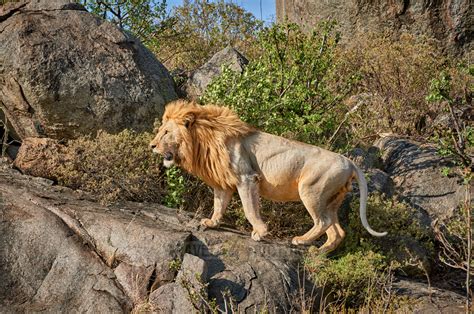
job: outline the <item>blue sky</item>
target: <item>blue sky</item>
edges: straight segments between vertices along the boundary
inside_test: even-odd
[[[225,0],[228,2],[232,2],[242,7],[248,11],[252,12],[257,18],[261,18],[266,22],[271,22],[276,20],[276,9],[275,0]],[[168,7],[171,9],[174,6],[178,6],[182,4],[183,0],[167,0]],[[261,6],[262,10],[260,10],[260,2]],[[212,2],[215,0],[209,0]]]

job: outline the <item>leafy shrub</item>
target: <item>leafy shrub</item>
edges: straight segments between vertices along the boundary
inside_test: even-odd
[[[383,242],[387,242],[387,237],[396,236],[406,236],[422,242],[426,242],[427,249],[433,251],[432,235],[426,227],[421,225],[419,219],[413,219],[413,209],[406,204],[395,199],[388,199],[379,194],[370,194],[367,203],[367,216],[369,223],[374,230],[384,230],[388,232],[388,236],[381,238],[377,238],[370,235],[361,224],[359,213],[359,199],[355,198],[351,201],[350,210],[348,217],[347,236],[344,241],[343,250],[349,252],[359,249],[362,247],[369,249],[377,249],[374,245]]]
[[[332,23],[327,22],[321,24],[310,34],[305,33],[295,24],[275,25],[261,32],[258,43],[262,52],[261,56],[248,64],[243,73],[236,73],[225,67],[222,74],[208,87],[202,100],[207,103],[216,103],[229,106],[236,110],[242,119],[259,128],[269,132],[315,144],[325,143],[334,130],[339,117],[337,108],[343,96],[341,91],[345,86],[339,90],[330,90],[328,82],[334,77],[334,53],[338,39]]]
[[[420,224],[418,219],[413,219],[412,209],[405,204],[394,199],[386,199],[378,194],[370,194],[367,208],[369,224],[376,230],[388,231],[388,235],[382,238],[377,238],[370,235],[361,224],[358,210],[359,206],[359,198],[354,198],[348,207],[344,206],[340,214],[346,233],[346,237],[339,248],[329,257],[318,254],[317,247],[311,247],[305,257],[305,265],[318,283],[325,286],[337,296],[337,304],[349,307],[357,307],[370,305],[370,302],[380,299],[382,287],[386,284],[392,271],[398,271],[405,273],[409,271],[415,274],[424,276],[429,258],[434,256],[434,238],[430,230]],[[429,256],[420,256],[416,250],[412,252],[410,246],[405,246],[406,239],[414,239]],[[350,210],[348,214],[344,213],[346,209]]]
[[[395,199],[387,199],[379,194],[371,194],[368,199],[367,208],[367,213],[369,224],[376,230],[383,230],[388,232],[387,236],[380,238],[371,236],[363,227],[361,223],[358,211],[359,205],[359,200],[355,197],[351,203],[346,230],[347,235],[339,250],[339,254],[350,253],[362,250],[371,250],[389,258],[396,263],[394,270],[414,276],[423,277],[429,269],[430,265],[430,261],[434,256],[434,236],[429,227],[421,225],[420,220],[415,218],[416,214],[413,209],[406,204]]]
[[[426,102],[425,97],[428,91],[431,79],[437,75],[439,69],[445,64],[446,60],[437,49],[433,42],[425,38],[404,34],[396,41],[382,35],[371,35],[355,38],[352,46],[344,50],[339,51],[338,63],[336,71],[342,78],[347,77],[358,78],[353,82],[357,95],[365,95],[365,99],[355,98],[357,103],[360,99],[362,103],[356,111],[350,115],[348,132],[357,139],[375,138],[377,134],[388,132],[406,135],[424,135],[431,119],[438,115],[440,111],[438,106],[433,106]],[[356,104],[349,101],[348,105],[352,107]]]
[[[101,17],[110,21],[119,27],[130,32],[135,36],[140,39],[142,43],[149,47],[156,47],[160,43],[159,39],[162,37],[164,32],[172,28],[173,24],[173,20],[168,17],[166,6],[166,0],[124,0],[120,1],[112,0],[80,0],[78,2],[85,6],[89,11]]]
[[[159,157],[150,150],[148,145],[153,135],[149,133],[136,133],[127,129],[116,135],[99,132],[95,138],[85,137],[74,140],[68,142],[67,152],[71,156],[58,170],[59,181],[64,185],[96,194],[104,203],[108,203],[119,200],[161,202],[165,189],[164,185],[165,181],[159,166],[160,162]]]
[[[359,306],[365,304],[369,298],[376,298],[380,296],[380,288],[386,283],[387,279],[384,270],[387,265],[383,256],[372,251],[361,251],[353,253],[349,253],[337,259],[329,259],[325,256],[319,255],[312,250],[309,250],[306,259],[305,267],[309,268],[315,281],[320,285],[331,291],[335,296],[339,304],[344,304],[349,307]]]

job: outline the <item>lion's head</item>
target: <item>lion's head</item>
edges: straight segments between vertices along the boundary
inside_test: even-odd
[[[225,144],[230,140],[249,134],[254,129],[239,119],[237,115],[228,108],[210,105],[203,106],[183,100],[178,100],[166,106],[161,125],[155,138],[151,141],[150,145],[154,152],[161,154],[164,158],[164,165],[168,167],[175,164],[183,168],[187,171],[198,176],[209,185],[216,188],[234,189],[239,180],[232,171],[229,153]]]

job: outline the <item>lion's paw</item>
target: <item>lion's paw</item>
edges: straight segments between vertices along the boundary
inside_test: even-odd
[[[261,241],[263,237],[256,231],[254,231],[256,230],[252,231],[251,238],[255,241]]]
[[[251,238],[255,241],[261,241],[265,235],[266,236],[268,233],[266,226],[265,228],[261,228],[263,229],[259,231],[255,230],[252,231]]]
[[[302,245],[308,243],[302,238],[304,237],[297,236],[292,239],[292,244],[295,245]]]
[[[219,225],[218,222],[217,222],[213,220],[209,219],[205,218],[207,219],[202,219],[200,223],[203,227],[211,228],[215,228]]]

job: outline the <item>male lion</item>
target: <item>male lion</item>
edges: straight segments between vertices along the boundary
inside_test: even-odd
[[[259,208],[259,196],[276,201],[302,201],[314,221],[314,225],[305,235],[293,237],[292,243],[296,245],[310,243],[326,233],[328,238],[319,252],[328,252],[335,249],[346,235],[339,223],[337,212],[347,192],[351,190],[352,182],[354,178],[358,181],[360,189],[360,215],[363,226],[374,236],[384,236],[386,232],[380,233],[371,229],[366,218],[367,184],[363,174],[350,160],[343,156],[317,147],[259,131],[240,120],[237,115],[228,108],[210,105],[202,106],[181,99],[166,106],[162,124],[156,136],[150,144],[153,151],[163,155],[165,167],[169,167],[174,164],[199,177],[214,189],[214,211],[212,217],[201,221],[202,226],[213,228],[218,226],[233,194],[237,190],[242,202],[245,215],[253,227],[251,236],[253,240],[258,241],[267,234],[267,227],[261,218]]]

